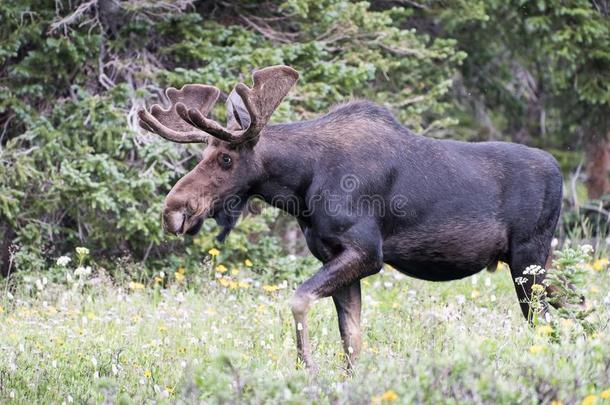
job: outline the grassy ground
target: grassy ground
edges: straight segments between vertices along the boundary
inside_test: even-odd
[[[528,328],[520,315],[509,272],[504,269],[485,274],[451,283],[429,283],[406,278],[391,269],[366,280],[363,285],[364,350],[353,377],[345,374],[332,300],[322,300],[311,310],[311,330],[315,353],[321,372],[311,377],[307,371],[296,369],[293,324],[287,302],[291,288],[222,282],[207,282],[192,288],[188,274],[157,282],[166,284],[164,288],[134,283],[118,286],[94,274],[85,285],[38,282],[37,293],[4,293],[0,318],[0,403],[140,403],[144,402],[265,403],[468,403],[587,403],[610,403],[610,301],[608,272],[592,272],[588,281],[589,303],[597,309],[591,318],[596,330],[586,335],[577,321],[559,321],[552,327]]]

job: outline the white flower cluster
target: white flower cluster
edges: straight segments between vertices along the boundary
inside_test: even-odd
[[[68,264],[71,260],[71,258],[67,256],[62,256],[58,258],[57,258],[56,262],[58,266],[63,267],[67,266]]]
[[[583,253],[589,255],[587,254],[593,253],[594,249],[592,245],[588,244],[585,244],[581,246],[581,250]]]
[[[523,275],[534,275],[534,276],[543,274],[545,273],[545,269],[538,265],[530,265],[523,271]]]
[[[83,277],[89,276],[91,274],[92,270],[90,266],[85,266],[87,267],[80,266],[74,271],[74,275],[76,276]]]
[[[515,279],[515,283],[519,284],[517,285],[522,285],[526,283],[529,280],[525,277],[518,277],[516,278]]]

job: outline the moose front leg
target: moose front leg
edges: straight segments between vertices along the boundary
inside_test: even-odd
[[[312,302],[320,298],[337,295],[335,302],[338,306],[339,322],[343,324],[342,337],[345,343],[344,331],[347,337],[351,334],[354,338],[352,344],[349,336],[347,349],[349,353],[350,343],[354,352],[360,348],[359,325],[360,292],[359,279],[378,271],[381,267],[381,256],[380,249],[375,249],[363,251],[347,247],[344,251],[328,262],[324,264],[320,270],[297,289],[290,303],[295,322],[298,360],[303,362],[309,368],[315,371],[316,367],[312,359],[308,334],[307,314]],[[353,284],[357,285],[358,300],[355,299],[356,291],[351,289]],[[358,316],[353,316],[357,301]],[[358,332],[354,333],[357,325]]]

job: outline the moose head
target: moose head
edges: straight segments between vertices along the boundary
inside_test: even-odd
[[[220,91],[216,87],[196,84],[185,85],[179,90],[169,87],[165,93],[171,104],[166,110],[157,104],[152,106],[150,111],[140,110],[139,115],[141,127],[155,133],[170,141],[181,143],[208,143],[201,160],[194,169],[177,182],[165,199],[163,221],[165,230],[174,234],[197,234],[205,218],[212,217],[224,228],[218,239],[224,239],[236,222],[245,204],[247,191],[260,170],[260,161],[254,152],[254,147],[274,111],[298,79],[298,73],[288,66],[273,66],[254,72],[252,89],[242,83],[237,84],[228,96],[226,104],[228,118],[226,127],[207,117],[219,98]]]

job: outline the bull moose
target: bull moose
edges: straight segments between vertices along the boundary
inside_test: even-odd
[[[545,266],[560,211],[562,196],[562,176],[556,160],[546,152],[517,144],[498,142],[466,142],[433,139],[417,135],[399,123],[387,109],[367,101],[350,101],[315,119],[292,123],[267,125],[271,115],[298,79],[298,73],[288,66],[272,66],[254,72],[252,89],[240,82],[227,97],[227,127],[207,117],[219,97],[220,91],[212,86],[192,84],[166,90],[170,108],[153,105],[150,111],[139,110],[140,126],[171,141],[181,143],[207,143],[201,160],[195,168],[178,181],[167,196],[164,204],[163,221],[166,231],[175,234],[196,234],[205,218],[214,218],[222,228],[221,240],[231,231],[248,199],[255,196],[297,218],[310,251],[324,264],[314,275],[297,288],[290,302],[295,323],[298,358],[309,367],[315,367],[310,350],[307,319],[308,309],[315,300],[331,296],[335,303],[342,342],[349,363],[355,359],[361,349],[361,279],[379,272],[385,262],[408,276],[431,281],[456,280],[494,266],[499,260],[508,262],[513,279],[520,279],[516,289],[522,311],[527,318],[531,310],[528,301],[534,280],[522,275],[529,265]],[[362,209],[362,201],[368,201],[367,209]]]

